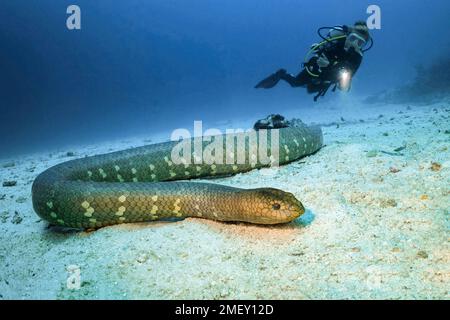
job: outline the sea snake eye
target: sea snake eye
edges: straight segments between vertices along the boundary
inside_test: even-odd
[[[272,205],[272,208],[275,210],[279,210],[281,207],[282,206],[278,203],[276,203]]]

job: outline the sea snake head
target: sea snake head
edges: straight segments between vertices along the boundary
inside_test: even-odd
[[[257,189],[245,190],[249,193],[250,197],[247,197],[248,201],[244,208],[247,214],[248,222],[262,224],[276,224],[289,222],[297,218],[305,212],[305,209],[300,201],[291,193],[272,188],[261,188]]]

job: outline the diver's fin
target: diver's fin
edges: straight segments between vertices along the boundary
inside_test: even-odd
[[[268,89],[272,88],[278,83],[281,78],[282,74],[286,73],[286,70],[282,69],[280,69],[280,70],[259,82],[255,87],[256,88],[261,88]]]
[[[278,75],[275,73],[273,74],[259,82],[255,87],[256,88],[262,88],[267,89],[272,88],[278,83],[280,79]]]

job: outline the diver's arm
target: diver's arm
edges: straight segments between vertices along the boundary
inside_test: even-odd
[[[338,78],[336,80],[338,84],[339,89],[347,92],[351,90],[352,82],[353,78],[362,62],[362,58],[358,53],[357,56],[353,56],[348,60],[344,61],[337,66],[337,73],[334,75]]]
[[[345,60],[344,67],[348,69],[349,72],[351,72],[352,76],[356,73],[360,66],[362,62],[362,58],[364,58],[358,53],[352,49],[348,52],[348,55]]]
[[[316,53],[317,56],[325,55],[329,59],[333,57],[333,56],[337,56],[339,52],[343,46],[343,44],[342,40],[336,40],[338,41],[334,41],[326,43],[317,50]]]
[[[329,80],[335,79],[337,81],[336,77],[338,76],[338,72],[342,70],[342,71],[346,71],[350,73],[351,77],[355,75],[360,66],[362,61],[362,56],[355,52],[347,52],[343,53],[341,52],[337,59],[337,61],[331,66],[328,69],[327,75]]]
[[[318,65],[322,70],[331,69],[339,62],[345,60],[344,57],[345,53],[344,52],[344,46],[345,40],[341,39],[327,43],[316,52],[316,56],[319,58],[313,62]],[[320,63],[321,61],[325,62],[322,66]]]

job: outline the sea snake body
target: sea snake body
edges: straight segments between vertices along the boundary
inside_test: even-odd
[[[199,156],[195,153],[194,144],[200,140],[200,144],[204,150],[214,142],[219,142],[218,147],[211,154],[219,155],[223,152],[223,161],[211,164],[190,162],[175,164],[171,159],[172,151],[180,141],[172,141],[68,161],[52,167],[40,174],[35,180],[32,187],[33,207],[39,216],[54,225],[77,228],[97,228],[120,223],[149,221],[172,218],[199,217],[223,221],[240,221],[261,224],[274,224],[290,222],[305,212],[303,206],[291,193],[271,188],[245,189],[237,188],[211,183],[184,181],[173,181],[206,177],[230,175],[263,167],[271,164],[252,161],[258,156],[253,153],[262,145],[262,137],[258,134],[256,140],[251,138],[245,133],[213,136],[209,139],[195,138],[182,140],[190,145],[189,154],[195,161]],[[323,136],[320,127],[301,126],[277,129],[277,150],[273,150],[273,130],[265,130],[266,136],[267,156],[278,150],[279,164],[285,164],[315,152],[322,147]],[[237,150],[245,151],[245,162],[230,164],[226,160],[226,156],[235,159]],[[225,141],[231,141],[234,152],[229,151],[230,144]]]

